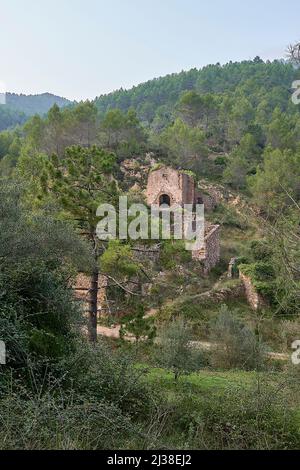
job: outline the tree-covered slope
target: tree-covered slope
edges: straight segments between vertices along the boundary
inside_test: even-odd
[[[59,107],[63,107],[72,103],[64,98],[47,93],[40,94],[34,95],[26,95],[22,94],[20,95],[12,93],[6,93],[6,105],[10,108],[22,112],[28,116],[31,116],[35,114],[43,114],[47,113],[50,108],[56,103]]]
[[[47,93],[36,95],[30,95],[7,93],[6,96],[6,104],[0,104],[0,132],[7,129],[11,129],[19,125],[23,125],[28,119],[30,117],[36,114],[45,115],[54,105],[58,105],[61,108],[65,107],[71,104],[71,102],[64,98]]]
[[[126,111],[131,107],[136,110],[140,119],[150,122],[154,119],[156,115],[171,111],[183,92],[189,90],[194,90],[200,93],[214,93],[218,94],[233,93],[239,88],[244,94],[256,96],[258,91],[262,94],[273,89],[275,94],[284,95],[288,94],[293,81],[299,75],[292,65],[282,61],[264,62],[258,57],[252,61],[232,62],[225,65],[209,65],[199,70],[195,68],[190,70],[151,80],[128,90],[121,89],[112,93],[98,97],[95,102],[101,112],[105,112],[109,109],[116,108]]]
[[[0,132],[7,129],[12,128],[13,128],[18,125],[22,125],[26,120],[27,118],[25,114],[19,111],[10,109],[9,107],[4,105],[0,105]]]

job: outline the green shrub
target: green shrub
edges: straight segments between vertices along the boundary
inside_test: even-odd
[[[133,424],[128,416],[124,415],[118,406],[83,395],[71,390],[67,393],[56,388],[54,393],[39,394],[26,391],[19,385],[10,390],[5,396],[0,398],[0,450],[95,450],[127,448],[138,436],[138,428]]]
[[[290,450],[299,448],[300,436],[296,413],[287,407],[285,395],[275,386],[259,384],[261,385],[247,389],[239,387],[226,389],[224,393],[218,396],[207,397],[200,413],[196,411],[191,422],[193,437],[191,441],[192,448],[205,448],[221,450]]]
[[[158,340],[157,360],[159,365],[173,372],[176,381],[180,375],[189,373],[196,370],[199,370],[204,363],[203,354],[199,351],[192,347],[191,343],[192,335],[192,330],[190,325],[180,318],[178,319],[173,319],[169,324],[164,326],[161,331]]]
[[[131,416],[139,416],[143,414],[147,414],[152,402],[150,390],[142,380],[144,375],[144,371],[135,368],[130,354],[126,354],[124,349],[118,350],[114,350],[105,343],[100,342],[96,347],[87,344],[83,344],[79,353],[82,359],[77,363],[80,368],[80,374],[74,376],[74,385],[78,391],[79,395],[84,395],[98,401],[103,401],[114,404],[120,408],[122,412],[127,413]]]
[[[228,158],[226,157],[218,156],[214,161],[215,165],[219,166],[223,166],[225,167],[228,163]]]
[[[235,228],[242,230],[247,230],[248,226],[246,219],[241,217],[236,211],[233,207],[227,206],[229,205],[220,204],[217,208],[213,214],[213,223],[218,224],[225,226]]]
[[[253,257],[255,261],[269,261],[271,256],[272,256],[272,250],[268,242],[264,240],[253,240],[250,245],[251,254]]]
[[[264,348],[255,335],[248,327],[243,324],[233,315],[229,311],[228,306],[223,306],[217,319],[211,326],[210,338],[214,345],[211,351],[210,357],[211,365],[216,368],[221,369],[243,369],[247,370],[260,369],[264,363]]]
[[[184,241],[180,240],[175,241],[176,240],[164,241],[160,254],[160,259],[162,266],[166,269],[174,269],[179,264],[183,264],[187,263],[191,261],[191,252],[186,249]]]
[[[276,288],[275,281],[275,274],[274,269],[271,263],[263,261],[259,261],[252,264],[241,264],[239,267],[240,271],[251,279],[252,282],[258,293],[259,293],[267,299],[268,299],[270,303],[275,303],[275,292]]]
[[[10,365],[16,362],[16,342],[13,338],[14,336],[23,337],[19,348],[23,345],[22,360],[19,350],[18,355],[19,366],[26,364],[26,356],[35,355],[37,359],[56,359],[72,352],[74,345],[74,338],[73,325],[79,320],[80,310],[74,299],[73,293],[69,286],[70,271],[59,268],[55,264],[51,267],[46,263],[35,261],[37,262],[24,262],[18,266],[13,266],[0,272],[0,287],[2,294],[2,302],[0,314],[0,330],[2,321],[7,327],[3,331],[2,340],[7,342],[8,356],[11,360]]]

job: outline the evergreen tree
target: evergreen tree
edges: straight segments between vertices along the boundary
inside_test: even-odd
[[[51,162],[41,178],[45,190],[54,194],[64,211],[66,217],[71,220],[89,242],[93,253],[94,265],[91,275],[89,302],[89,337],[94,343],[97,339],[98,290],[99,272],[99,258],[105,249],[97,237],[96,230],[99,219],[96,214],[100,204],[105,203],[115,204],[118,196],[118,190],[113,175],[115,164],[115,155],[97,147],[86,148],[78,146],[74,146],[67,148],[61,161],[56,155],[52,157]]]

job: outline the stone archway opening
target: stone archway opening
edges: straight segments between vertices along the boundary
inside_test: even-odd
[[[160,206],[164,205],[170,207],[171,205],[171,200],[170,196],[166,194],[162,194],[159,199],[159,204]]]

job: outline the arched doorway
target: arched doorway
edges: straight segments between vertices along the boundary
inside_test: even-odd
[[[171,206],[171,200],[170,196],[166,195],[168,194],[164,194],[160,196],[159,200],[159,204],[160,206],[165,205],[169,207]]]

